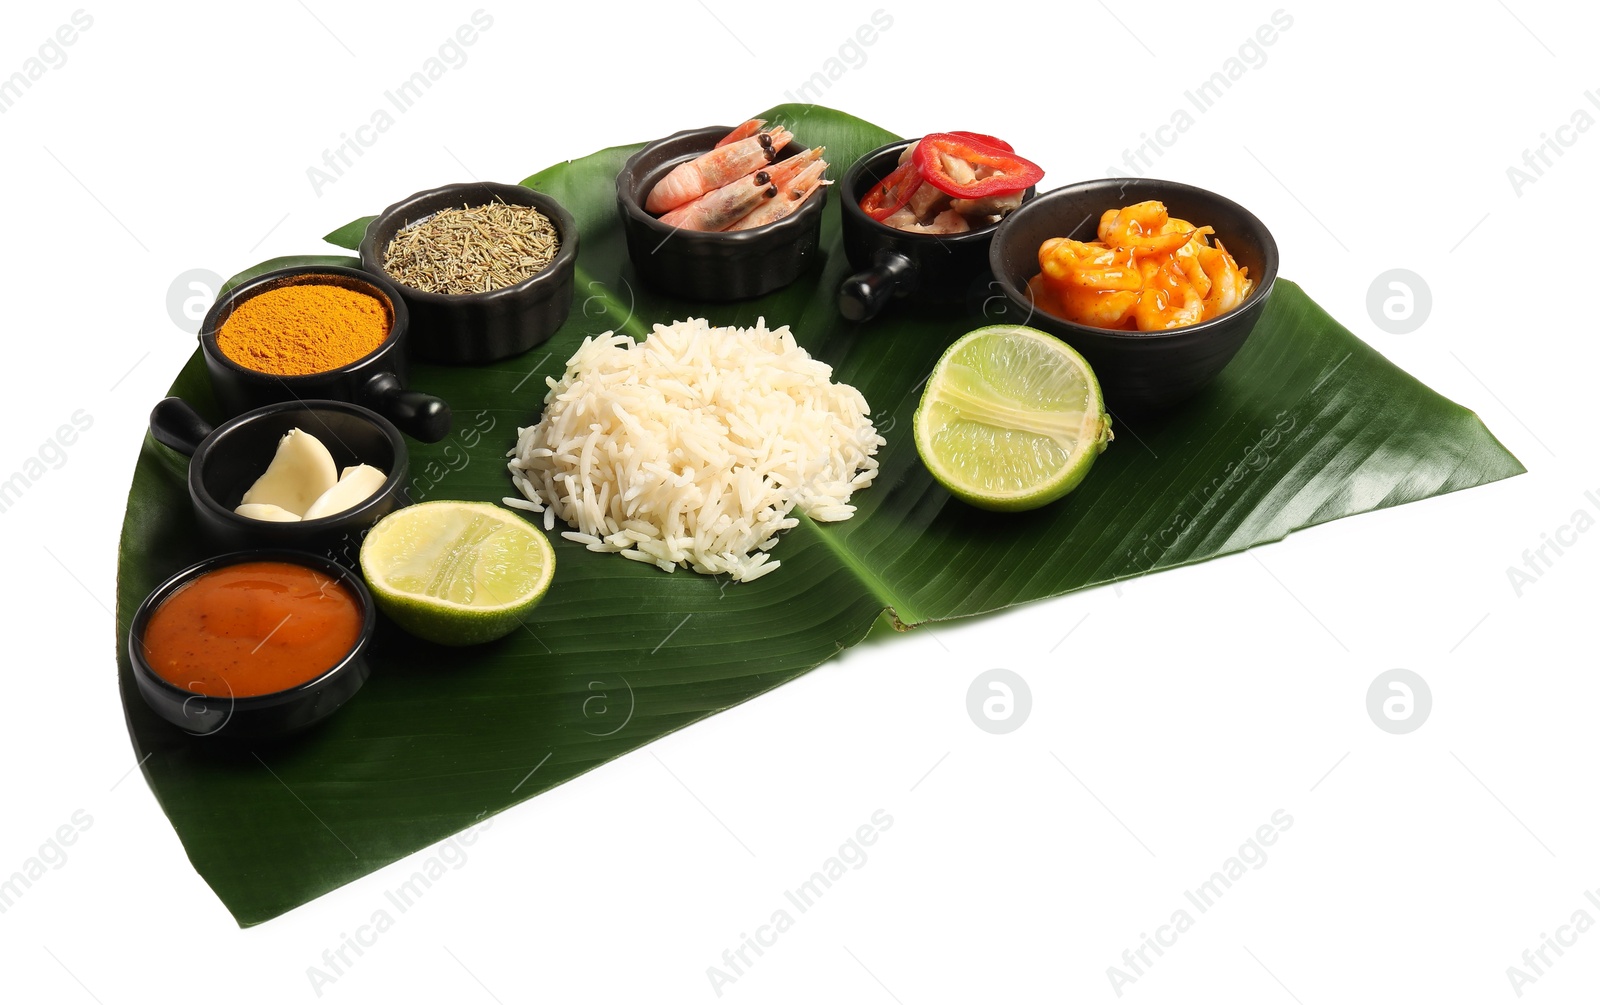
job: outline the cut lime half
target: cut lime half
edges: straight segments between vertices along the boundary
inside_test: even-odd
[[[555,554],[544,534],[516,514],[487,502],[434,501],[403,508],[384,517],[367,535],[359,555],[363,575],[380,609],[405,630],[423,639],[446,645],[470,645],[502,637],[515,629],[544,595],[554,574]]]
[[[934,366],[913,420],[917,451],[932,475],[956,497],[981,508],[1006,511],[1030,510],[1061,498],[1079,484],[1112,437],[1110,416],[1105,412],[1099,385],[1088,363],[1075,350],[1047,333],[1025,326],[997,325],[977,329],[954,342]]]

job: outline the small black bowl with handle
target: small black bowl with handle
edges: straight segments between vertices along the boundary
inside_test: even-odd
[[[1259,319],[1272,292],[1280,261],[1275,239],[1261,220],[1241,205],[1214,192],[1178,182],[1143,178],[1110,178],[1077,183],[1049,191],[1004,219],[990,252],[991,269],[1006,298],[1005,317],[991,319],[1029,325],[1061,338],[1084,356],[1094,370],[1110,409],[1149,410],[1171,407],[1191,397],[1212,381],[1238,352]],[[1039,246],[1051,237],[1093,241],[1103,212],[1150,200],[1162,201],[1171,216],[1214,229],[1211,244],[1221,242],[1240,266],[1247,269],[1252,288],[1242,303],[1231,310],[1193,325],[1153,332],[1110,330],[1080,324],[1049,314],[1034,303],[1026,284],[1040,272]]]
[[[192,508],[204,539],[220,550],[268,547],[318,553],[354,568],[364,533],[382,517],[408,503],[408,453],[404,438],[391,422],[371,410],[347,402],[331,400],[281,402],[257,408],[212,427],[184,399],[173,397],[158,402],[150,416],[150,432],[156,441],[190,457],[187,481]],[[284,435],[297,428],[316,437],[328,449],[338,470],[364,463],[384,471],[388,477],[374,494],[348,510],[312,520],[276,522],[245,517],[235,512],[244,494],[268,468]]]
[[[873,219],[860,206],[861,199],[898,166],[902,153],[919,140],[902,140],[878,148],[858,159],[845,174],[840,185],[841,218],[844,249],[851,266],[858,271],[844,280],[837,297],[840,314],[850,321],[866,321],[876,316],[893,300],[909,297],[928,303],[955,303],[965,300],[970,285],[989,271],[989,248],[1001,224],[997,223],[959,234],[935,235],[905,232]],[[1034,186],[1023,192],[1024,205],[1036,195]]]
[[[409,372],[407,308],[396,287],[385,279],[353,268],[317,265],[292,267],[268,272],[247,281],[223,294],[206,314],[198,336],[219,404],[231,415],[276,402],[329,399],[353,402],[378,412],[421,442],[437,442],[449,434],[451,417],[448,405],[437,397],[406,388]],[[218,334],[235,309],[248,300],[269,290],[298,285],[331,285],[366,294],[383,304],[390,324],[387,336],[375,350],[348,364],[322,372],[302,375],[274,375],[251,369],[226,356],[218,345]]]
[[[371,671],[366,655],[377,625],[377,608],[361,577],[345,567],[322,556],[284,549],[251,549],[208,558],[177,572],[155,588],[138,607],[129,626],[128,653],[136,686],[149,707],[164,720],[192,735],[223,739],[257,739],[295,733],[320,722],[346,703],[365,683]],[[344,656],[319,675],[297,686],[266,694],[246,696],[214,696],[188,690],[161,677],[150,664],[143,645],[152,615],[169,597],[207,573],[239,563],[270,561],[299,565],[332,579],[350,591],[362,611],[362,622],[354,645]]]
[[[519,185],[488,182],[468,182],[448,185],[414,194],[392,205],[369,224],[359,250],[364,270],[393,282],[409,310],[409,348],[415,359],[450,364],[482,364],[521,354],[545,342],[563,325],[571,309],[579,244],[579,230],[573,216],[552,197]],[[383,270],[388,246],[401,230],[446,209],[482,206],[494,202],[535,208],[549,220],[557,233],[558,250],[553,260],[539,272],[513,285],[483,292],[456,294],[429,292],[406,285]]]
[[[682,131],[645,146],[627,160],[616,178],[617,205],[630,257],[640,278],[655,290],[686,300],[723,302],[757,297],[789,285],[817,258],[827,186],[811,193],[797,209],[775,222],[741,231],[707,232],[678,229],[663,223],[643,208],[648,195],[658,182],[674,168],[709,151],[733,127],[713,126]],[[806,148],[795,139],[776,154],[779,161],[803,152]]]

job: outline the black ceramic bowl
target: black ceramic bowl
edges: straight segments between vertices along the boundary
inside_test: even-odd
[[[643,208],[646,196],[658,181],[679,164],[709,151],[732,127],[716,126],[679,132],[648,145],[628,159],[616,180],[617,203],[630,257],[641,279],[656,290],[684,299],[720,302],[757,297],[793,283],[816,256],[828,188],[812,193],[799,208],[775,223],[742,231],[711,233],[681,230],[663,224]],[[779,152],[779,160],[801,153],[806,148],[796,140]]]
[[[1004,320],[1029,325],[1053,333],[1081,353],[1094,369],[1109,408],[1146,409],[1171,406],[1193,395],[1218,375],[1241,347],[1258,320],[1271,293],[1279,266],[1278,245],[1264,224],[1251,212],[1225,197],[1194,186],[1154,179],[1114,178],[1077,183],[1048,192],[1005,218],[990,251],[991,270],[1009,302]],[[1092,241],[1103,212],[1151,199],[1163,202],[1171,215],[1201,226],[1210,226],[1241,267],[1247,267],[1252,288],[1244,303],[1227,313],[1195,325],[1161,332],[1128,332],[1099,329],[1058,318],[1035,307],[1026,287],[1029,279],[1039,273],[1038,248],[1046,240],[1057,236]]]
[[[394,283],[410,312],[410,350],[417,359],[450,364],[481,364],[517,355],[545,342],[566,320],[573,300],[574,274],[580,237],[574,218],[553,198],[520,185],[471,181],[417,193],[387,208],[368,227],[359,250],[364,270]],[[445,209],[480,206],[495,201],[535,208],[550,220],[558,235],[559,249],[553,261],[538,273],[514,285],[480,293],[453,295],[426,292],[401,283],[383,270],[384,253],[399,230]]]
[[[844,175],[840,187],[842,233],[846,256],[857,272],[842,283],[838,299],[839,311],[847,320],[864,321],[876,316],[892,300],[912,296],[929,303],[953,303],[965,300],[970,284],[988,274],[990,245],[998,230],[998,224],[955,235],[930,235],[905,232],[872,219],[859,207],[860,199],[897,166],[901,152],[917,140],[903,140],[879,148],[861,157]],[[1036,189],[1030,186],[1023,194],[1024,204],[1034,197]]]
[[[155,588],[136,610],[129,629],[128,650],[135,682],[144,700],[156,714],[189,734],[246,739],[280,735],[304,729],[332,714],[363,686],[370,672],[365,654],[377,624],[377,610],[372,597],[359,576],[335,562],[319,556],[289,550],[265,549],[230,553],[210,558],[180,571]],[[155,609],[172,594],[202,574],[223,567],[249,561],[282,561],[308,567],[341,583],[354,594],[363,611],[363,623],[355,645],[339,662],[311,681],[283,691],[249,697],[216,697],[197,694],[166,681],[152,670],[142,650],[145,630]]]
[[[305,266],[271,271],[239,285],[216,300],[204,319],[198,336],[219,404],[232,416],[270,403],[316,399],[333,399],[358,403],[379,412],[409,434],[424,442],[443,440],[450,430],[450,407],[437,397],[406,389],[409,366],[407,337],[408,311],[396,287],[384,279],[355,269],[333,266]],[[366,356],[347,365],[317,374],[286,376],[266,374],[245,367],[225,356],[218,347],[217,334],[236,306],[265,291],[288,285],[331,284],[371,295],[385,305],[390,319],[390,333],[382,344]]]
[[[390,512],[407,504],[408,454],[403,437],[392,423],[366,408],[342,401],[322,400],[277,403],[252,410],[212,428],[181,398],[166,398],[153,409],[150,419],[151,434],[159,442],[189,456],[188,484],[192,508],[205,539],[218,549],[265,547],[315,552],[353,566],[364,531]],[[350,510],[317,519],[295,522],[262,521],[234,513],[243,495],[270,465],[281,437],[296,427],[316,437],[328,448],[338,470],[364,462],[388,474],[380,490]]]

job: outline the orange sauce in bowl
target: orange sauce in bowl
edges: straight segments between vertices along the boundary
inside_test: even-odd
[[[350,589],[317,570],[286,561],[255,561],[226,566],[202,574],[167,597],[151,615],[143,639],[143,656],[158,676],[184,690],[212,697],[245,697],[287,690],[323,675],[351,651],[360,635],[365,615],[360,600]]]

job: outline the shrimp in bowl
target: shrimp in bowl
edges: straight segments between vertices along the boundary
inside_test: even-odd
[[[1240,306],[1253,288],[1246,267],[1239,266],[1209,226],[1198,226],[1170,215],[1161,201],[1149,200],[1121,208],[1106,210],[1099,221],[1096,240],[1089,243],[1056,237],[1042,242],[1038,254],[1040,272],[1029,280],[1026,288],[1040,308],[1067,321],[1103,329],[1148,332],[1168,330],[1204,322]]]

